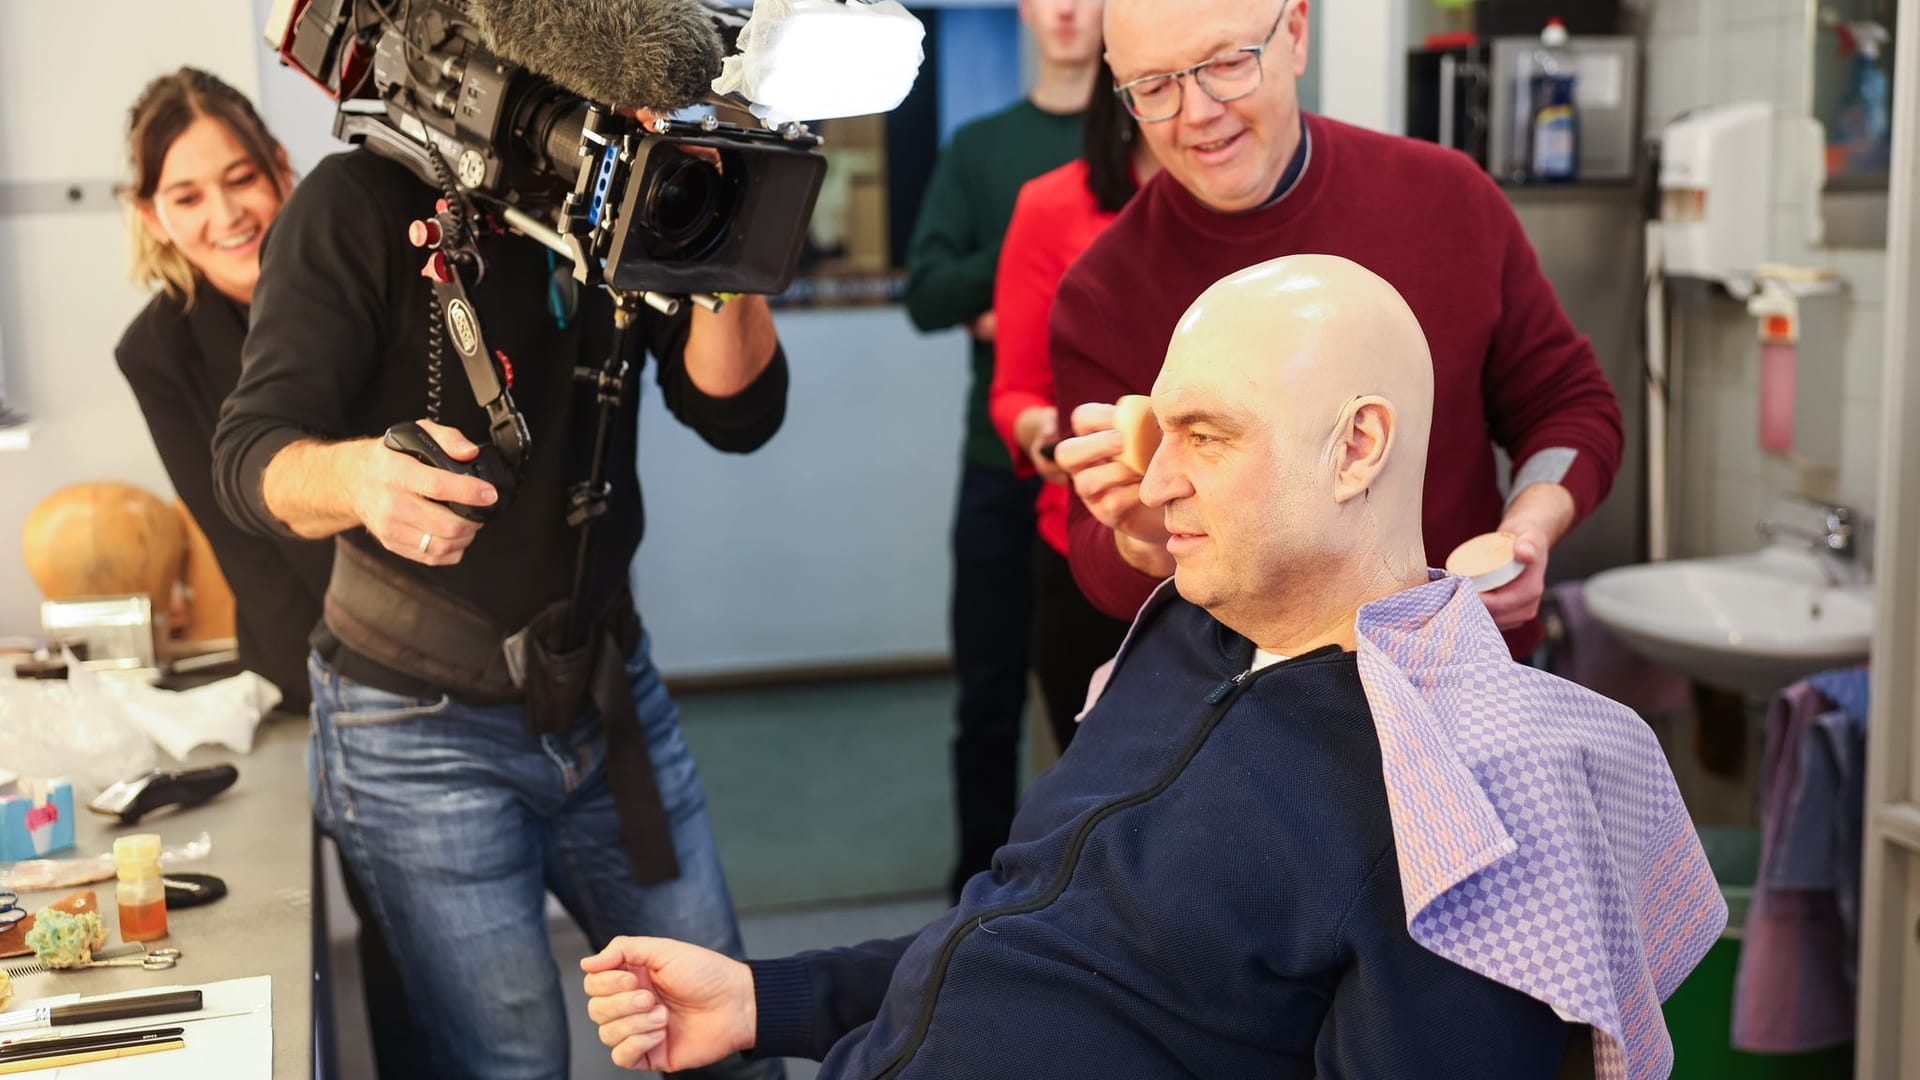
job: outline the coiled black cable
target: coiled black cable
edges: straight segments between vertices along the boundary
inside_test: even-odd
[[[444,391],[444,331],[443,312],[436,292],[430,289],[428,296],[429,319],[427,327],[427,352],[428,356],[427,379],[426,416],[437,423],[442,421],[441,410]]]
[[[429,145],[427,149],[449,211],[445,218],[452,220],[440,247],[449,257],[450,262],[460,257],[468,247],[468,204],[455,183],[451,171],[437,147]],[[441,422],[441,408],[444,398],[445,372],[444,350],[445,344],[444,314],[436,290],[429,290],[429,318],[427,336],[427,417],[436,422]]]
[[[455,257],[463,258],[468,257],[470,236],[469,223],[472,216],[471,204],[456,183],[450,167],[437,147],[429,144],[427,150],[444,198],[449,209],[453,224],[442,244],[443,249],[449,249]]]

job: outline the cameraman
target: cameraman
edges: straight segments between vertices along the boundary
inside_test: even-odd
[[[439,193],[397,163],[363,149],[325,159],[292,193],[267,239],[238,388],[224,405],[214,444],[215,487],[230,517],[260,535],[337,539],[333,576],[308,666],[314,702],[308,776],[317,818],[353,864],[393,948],[411,1005],[441,1076],[563,1078],[567,1073],[567,1026],[543,913],[545,892],[554,893],[597,948],[621,933],[687,938],[738,956],[739,934],[707,819],[703,790],[633,608],[625,575],[644,528],[636,466],[638,375],[650,351],[667,408],[720,451],[751,452],[774,434],[783,419],[788,373],[764,299],[751,297],[670,319],[642,308],[626,334],[631,372],[607,452],[610,509],[599,519],[584,595],[593,606],[586,698],[538,674],[547,660],[529,649],[525,693],[502,688],[504,640],[531,623],[564,624],[578,534],[566,521],[570,485],[585,478],[596,408],[574,369],[599,367],[613,343],[612,305],[605,292],[561,286],[543,247],[520,236],[480,238],[485,275],[467,285],[490,348],[504,353],[533,439],[514,492],[389,451],[379,437],[391,425],[440,412],[422,425],[455,460],[471,460],[487,427],[449,340],[437,375],[427,360],[436,335],[422,251],[407,244],[409,222],[432,216]],[[732,1061],[694,1075],[778,1077],[779,1064]],[[493,511],[482,526],[437,503],[460,503]]]

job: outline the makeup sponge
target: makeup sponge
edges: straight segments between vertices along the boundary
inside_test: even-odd
[[[1123,448],[1117,460],[1143,476],[1161,440],[1161,432],[1148,397],[1143,395],[1124,395],[1115,402],[1115,427],[1123,438]]]
[[[106,943],[107,933],[97,912],[90,911],[80,915],[71,915],[50,907],[36,913],[34,929],[26,935],[26,942],[34,951],[39,960],[54,968],[65,968],[85,965],[91,961],[93,951]]]
[[[1524,571],[1524,566],[1514,556],[1515,537],[1510,533],[1496,532],[1474,537],[1463,543],[1448,557],[1445,568],[1449,573],[1471,578],[1479,592],[1488,592],[1512,581]]]

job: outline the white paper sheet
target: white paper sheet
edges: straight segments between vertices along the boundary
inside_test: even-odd
[[[57,1028],[63,1035],[135,1028],[184,1027],[183,1049],[69,1066],[30,1075],[63,1080],[198,1080],[219,1076],[223,1080],[272,1080],[271,979],[265,975],[196,985],[143,987],[123,994],[89,995],[90,1000],[169,990],[201,989],[204,1007],[197,1013],[180,1013]],[[70,994],[17,1003],[15,1009],[69,1003],[82,995]],[[219,1018],[195,1020],[195,1016]]]

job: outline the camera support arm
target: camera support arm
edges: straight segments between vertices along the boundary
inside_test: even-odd
[[[475,400],[487,414],[490,439],[513,470],[519,471],[531,441],[527,424],[511,396],[512,367],[504,353],[489,352],[478,316],[467,294],[460,268],[479,265],[478,256],[466,238],[465,226],[457,221],[458,210],[443,199],[436,204],[436,218],[413,222],[408,238],[417,247],[433,248],[421,273],[432,282],[444,328],[460,360]]]
[[[599,368],[575,367],[575,381],[590,388],[595,406],[596,423],[587,477],[569,487],[567,522],[578,530],[576,558],[569,596],[569,617],[564,643],[570,648],[583,643],[590,628],[590,613],[585,594],[592,557],[596,523],[609,507],[611,487],[606,478],[607,453],[617,412],[627,387],[630,367],[625,358],[629,331],[634,313],[633,296],[609,290],[613,301],[613,338],[607,356]]]
[[[464,208],[443,198],[436,202],[436,217],[414,222],[408,237],[415,247],[433,249],[421,273],[433,283],[437,310],[447,337],[452,340],[475,400],[488,415],[490,439],[513,470],[517,473],[531,444],[529,429],[511,396],[511,367],[504,354],[497,356],[502,367],[496,372],[495,355],[488,349],[477,313],[468,297],[462,275],[462,267],[483,268],[470,234],[476,223],[462,219]],[[445,167],[435,148],[408,139],[375,115],[341,110],[336,115],[334,134],[344,140],[361,142],[370,150],[405,166],[428,185],[446,190]]]

